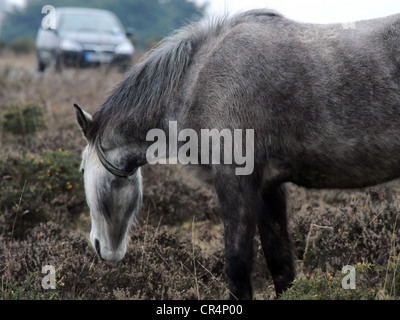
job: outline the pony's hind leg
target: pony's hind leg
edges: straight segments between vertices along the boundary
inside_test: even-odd
[[[262,245],[269,269],[272,275],[277,295],[279,295],[289,287],[295,276],[295,271],[292,248],[292,244],[287,227],[286,200],[286,195],[284,185],[272,186],[264,186],[262,192],[263,204],[263,210],[258,211],[258,227]]]

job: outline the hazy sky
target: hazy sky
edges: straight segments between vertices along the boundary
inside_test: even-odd
[[[400,13],[400,0],[190,0],[200,3],[209,2],[210,6],[209,10],[214,14],[218,14],[226,12],[235,12],[253,8],[270,8],[275,9],[289,18],[307,22],[325,23],[338,22],[347,22],[384,16],[396,13]],[[17,4],[24,3],[26,0],[9,0]],[[49,4],[51,4],[51,0],[48,0]]]
[[[284,15],[290,18],[306,22],[325,23],[340,22],[347,22],[384,16],[397,13],[400,13],[400,0],[193,0],[199,3],[203,3],[207,1],[211,4],[209,10],[213,13],[235,12],[253,8],[270,8],[275,9]]]
[[[24,4],[26,0],[7,0],[10,2],[14,4],[20,5]],[[0,0],[0,1],[4,1],[5,0]]]

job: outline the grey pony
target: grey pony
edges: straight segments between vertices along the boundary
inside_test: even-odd
[[[96,179],[100,190],[88,200],[91,210],[107,216],[107,224],[112,225],[115,249],[124,236],[130,216],[137,213],[141,199],[140,166],[146,165],[146,151],[149,145],[145,135],[150,129],[159,128],[168,133],[168,121],[177,121],[178,129],[190,128],[199,133],[201,129],[255,129],[254,170],[251,175],[235,176],[235,164],[187,166],[194,168],[197,176],[212,184],[218,196],[223,216],[227,275],[229,282],[230,297],[234,299],[252,299],[251,275],[253,256],[253,238],[258,227],[264,253],[278,294],[287,289],[295,277],[291,239],[288,233],[284,183],[289,182],[309,188],[360,188],[399,178],[400,172],[400,15],[358,22],[355,29],[345,29],[341,24],[319,25],[294,22],[271,10],[253,10],[236,15],[189,25],[164,40],[125,76],[92,117],[76,105],[76,115],[88,144],[82,165],[97,157],[107,172],[95,178],[85,174],[85,184],[90,184],[87,179]],[[105,255],[103,245],[94,239],[93,243],[101,256],[113,260],[120,260],[124,253]],[[120,197],[116,190],[122,190],[126,185],[133,190],[130,199]],[[125,207],[120,201],[129,202]]]

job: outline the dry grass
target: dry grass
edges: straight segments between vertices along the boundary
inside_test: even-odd
[[[0,68],[25,69],[23,70],[34,70],[36,66],[36,57],[34,53],[27,55],[25,54],[16,56],[13,52],[9,51],[5,51],[7,52],[2,53],[0,59]]]
[[[11,105],[33,103],[40,105],[45,112],[46,128],[24,144],[0,128],[1,159],[10,159],[0,166],[2,196],[0,200],[0,270],[1,279],[0,298],[20,299],[219,299],[228,295],[224,269],[223,234],[219,207],[213,191],[195,183],[180,166],[149,166],[144,168],[144,200],[142,213],[137,226],[132,233],[126,258],[118,265],[98,261],[87,239],[90,223],[82,189],[78,187],[56,193],[45,193],[53,196],[39,198],[34,196],[41,183],[17,172],[8,175],[9,167],[28,162],[33,169],[36,160],[40,162],[45,151],[69,150],[70,158],[60,158],[72,162],[79,158],[84,142],[74,119],[72,103],[77,103],[92,113],[122,76],[115,70],[100,69],[66,70],[60,75],[51,70],[43,74],[34,73],[35,59],[34,55],[16,56],[0,56],[0,114],[1,118]],[[289,198],[290,226],[296,250],[299,279],[307,276],[312,284],[327,272],[337,278],[344,264],[373,266],[360,280],[366,289],[382,292],[384,298],[399,297],[398,271],[397,277],[392,275],[398,270],[399,241],[400,183],[396,181],[382,186],[356,191],[325,191],[307,190],[288,184]],[[255,243],[254,283],[255,297],[259,299],[275,298],[272,283],[258,239]],[[45,291],[41,287],[41,267],[49,263],[56,267],[57,289]],[[35,204],[42,215],[34,216],[27,213]],[[371,294],[358,294],[347,298],[371,298]],[[309,288],[300,280],[293,288]],[[299,298],[300,290],[289,296]],[[379,280],[369,280],[375,278],[375,271],[379,273]],[[342,292],[336,288],[335,297]],[[62,185],[69,181],[57,180]],[[13,195],[11,200],[4,195]],[[40,169],[35,176],[40,177]],[[318,283],[325,285],[325,280]]]

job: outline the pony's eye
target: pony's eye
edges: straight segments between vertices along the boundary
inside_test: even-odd
[[[83,176],[84,173],[84,169],[83,168],[80,170]]]

